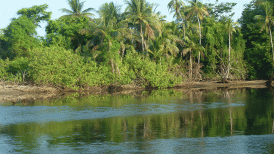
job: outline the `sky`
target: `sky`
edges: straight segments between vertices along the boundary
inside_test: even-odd
[[[52,13],[52,19],[57,19],[63,15],[65,14],[60,11],[61,8],[65,8],[70,9],[68,3],[67,5],[67,0],[7,0],[3,2],[2,2],[0,6],[0,29],[5,28],[8,26],[11,21],[12,18],[14,18],[18,17],[16,13],[19,10],[23,8],[28,8],[34,6],[32,5],[37,5],[48,4],[49,7],[48,7],[47,11],[51,11]],[[101,5],[107,2],[113,2],[122,5],[122,12],[123,12],[126,6],[124,4],[124,0],[86,0],[84,4],[84,9],[88,8],[90,7],[96,9],[94,10],[98,10]],[[235,12],[233,19],[235,21],[241,17],[241,14],[244,8],[244,4],[248,4],[252,1],[250,0],[218,0],[218,3],[225,2],[236,3],[238,4],[234,7],[233,12]],[[168,12],[167,5],[170,1],[171,0],[147,0],[147,2],[152,3],[156,3],[160,5],[157,7],[157,11],[160,11],[162,15],[166,15],[167,16],[166,20],[171,21],[173,20],[173,15]],[[43,36],[45,35],[45,29],[46,23],[41,24],[42,28],[37,28],[38,35]],[[214,3],[217,1],[215,0],[199,0],[203,3]],[[182,1],[187,4],[186,0]]]

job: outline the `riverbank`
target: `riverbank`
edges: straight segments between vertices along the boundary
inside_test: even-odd
[[[233,81],[229,81],[228,83],[224,83],[217,81],[210,81],[192,82],[186,82],[180,85],[178,85],[174,88],[187,88],[204,89],[221,88],[227,88],[231,89],[238,88],[267,88],[266,82],[268,81],[266,80],[256,80],[248,81],[240,80],[237,80]],[[274,83],[272,83],[272,86],[274,86]]]
[[[0,82],[0,103],[9,102],[16,102],[21,100],[36,99],[45,99],[55,97],[59,92],[60,91],[56,88],[44,86],[26,85],[13,84],[4,82]]]
[[[72,92],[65,89],[60,89],[52,87],[32,85],[24,85],[12,84],[4,82],[0,82],[0,103],[11,102],[15,102],[25,100],[29,100],[44,99],[53,98],[61,95],[64,93]],[[221,83],[217,81],[212,81],[190,82],[186,82],[182,84],[174,86],[174,89],[196,90],[203,89],[208,89],[225,88],[229,89],[242,88],[267,88],[266,84],[267,80],[255,80],[251,81],[231,81],[227,83]],[[137,85],[124,85],[122,86],[111,86],[97,87],[87,88],[80,91],[86,94],[101,94],[116,93],[129,94],[135,91],[142,91],[147,89]],[[272,82],[272,86],[274,85]]]

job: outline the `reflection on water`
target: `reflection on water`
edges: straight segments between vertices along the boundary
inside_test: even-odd
[[[273,119],[273,93],[266,89],[237,89],[235,90],[195,91],[163,90],[159,91],[143,92],[141,94],[127,95],[112,95],[77,97],[70,96],[60,99],[48,101],[38,101],[30,104],[24,103],[19,103],[15,105],[7,104],[0,105],[0,153],[107,153],[197,153],[269,153],[274,152]]]

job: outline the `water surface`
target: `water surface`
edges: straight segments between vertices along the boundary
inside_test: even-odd
[[[23,102],[15,104],[6,103],[0,106],[0,153],[274,153],[273,116],[273,92],[267,89],[239,89],[229,90],[223,89],[213,91],[197,90],[183,91],[177,90],[162,90],[138,93],[131,95],[96,95],[80,97],[73,95],[62,98],[52,100],[31,102]]]

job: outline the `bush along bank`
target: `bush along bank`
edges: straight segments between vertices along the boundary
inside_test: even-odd
[[[0,78],[6,81],[11,81],[17,83],[29,82],[33,83],[77,90],[82,88],[100,86],[108,86],[113,85],[118,86],[130,84],[137,84],[142,87],[163,88],[172,87],[182,82],[183,80],[182,76],[174,74],[171,70],[173,68],[166,63],[158,64],[138,54],[137,52],[133,51],[127,54],[123,59],[117,54],[117,57],[106,59],[106,62],[99,63],[88,57],[84,57],[69,50],[67,50],[61,47],[45,47],[43,48],[36,48],[31,51],[30,57],[22,57],[13,59],[12,61],[8,59],[4,60],[0,60],[1,67],[0,74]]]

